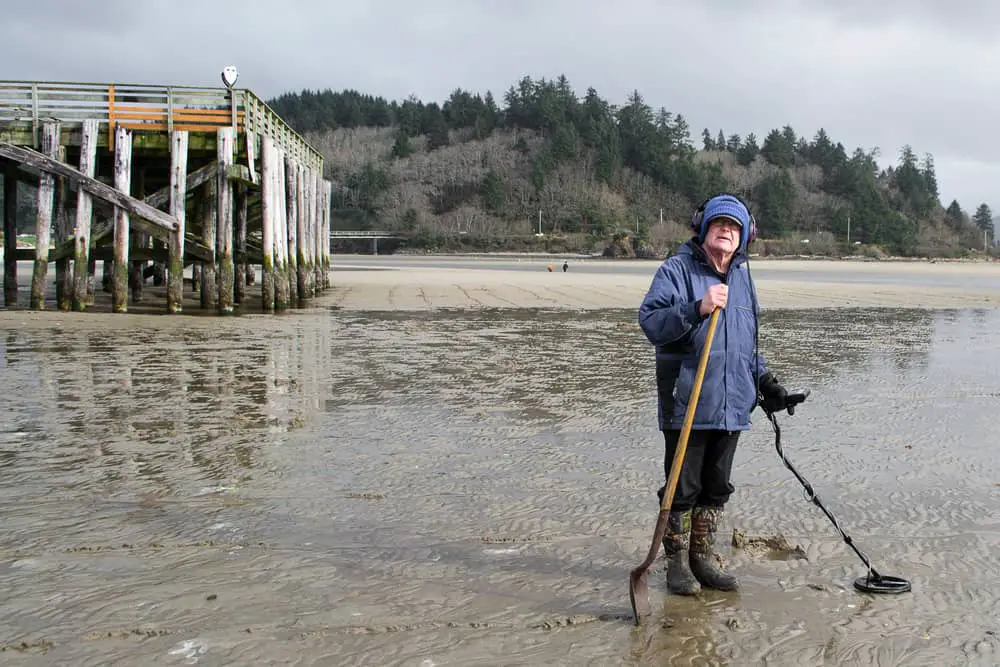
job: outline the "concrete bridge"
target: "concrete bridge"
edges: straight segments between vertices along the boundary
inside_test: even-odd
[[[329,233],[330,240],[339,239],[353,240],[364,239],[371,239],[373,254],[378,254],[378,239],[399,239],[404,237],[396,232],[364,230],[331,230]]]

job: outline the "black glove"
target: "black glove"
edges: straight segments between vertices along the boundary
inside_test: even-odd
[[[758,401],[764,412],[769,414],[782,411],[789,407],[787,403],[787,399],[788,393],[785,388],[780,385],[772,373],[769,372],[760,377],[758,386],[759,390]]]

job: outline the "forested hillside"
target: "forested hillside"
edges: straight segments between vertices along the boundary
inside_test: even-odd
[[[335,183],[334,228],[398,230],[407,236],[409,247],[433,249],[499,249],[600,250],[617,238],[620,252],[661,255],[689,235],[685,225],[694,207],[707,196],[726,189],[747,198],[762,228],[757,250],[766,253],[879,254],[957,256],[984,249],[984,233],[992,240],[992,213],[986,204],[977,205],[971,215],[955,201],[942,208],[932,156],[906,146],[893,160],[874,149],[848,148],[821,129],[802,134],[789,125],[743,136],[705,128],[693,140],[687,119],[678,111],[651,107],[637,90],[620,106],[603,98],[591,87],[580,97],[564,76],[553,80],[522,78],[497,101],[492,94],[455,90],[443,104],[415,99],[392,101],[351,90],[289,93],[270,101],[271,106],[326,155],[328,175]]]

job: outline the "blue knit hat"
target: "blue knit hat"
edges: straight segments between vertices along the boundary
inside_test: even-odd
[[[746,207],[737,199],[730,195],[720,195],[711,199],[706,203],[701,220],[701,225],[698,231],[699,242],[704,243],[709,224],[714,220],[721,217],[728,218],[739,224],[741,228],[740,246],[745,246],[747,239],[746,231],[750,223],[750,214]]]

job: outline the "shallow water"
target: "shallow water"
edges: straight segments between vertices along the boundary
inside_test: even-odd
[[[632,627],[626,576],[650,547],[662,467],[650,352],[629,311],[488,311],[396,314],[325,312],[231,319],[159,318],[152,324],[106,326],[109,316],[65,316],[64,325],[0,329],[0,357],[5,389],[0,400],[0,588],[0,655],[12,664],[187,664],[488,665],[839,664],[920,665],[995,664],[1000,658],[1000,488],[993,423],[1000,394],[1000,312],[990,311],[872,310],[771,311],[764,314],[760,345],[783,382],[814,392],[795,415],[781,420],[785,452],[881,573],[911,578],[912,594],[879,597],[855,593],[850,584],[865,568],[775,455],[770,427],[762,418],[741,441],[725,535],[735,526],[750,535],[784,534],[809,560],[768,558],[722,545],[743,591],[684,599],[666,594],[661,560],[650,576],[654,618],[641,629]]]

